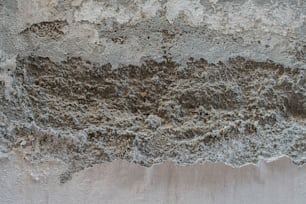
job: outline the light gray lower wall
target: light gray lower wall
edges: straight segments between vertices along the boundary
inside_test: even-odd
[[[306,200],[306,166],[296,167],[287,157],[279,158],[272,162],[260,162],[256,165],[247,165],[240,168],[233,168],[221,163],[206,163],[202,165],[179,166],[168,162],[148,168],[122,161],[116,161],[95,166],[74,174],[72,179],[62,185],[57,178],[65,167],[62,163],[54,161],[41,164],[31,165],[18,156],[11,156],[9,160],[5,159],[1,161],[0,178],[0,203],[22,204],[34,204],[47,203],[51,204],[64,203],[70,204],[121,203],[137,203],[172,204],[200,203],[215,204],[228,203],[269,204],[273,203],[278,204],[303,204]]]

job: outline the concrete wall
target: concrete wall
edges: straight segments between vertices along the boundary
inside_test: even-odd
[[[301,203],[305,198],[304,165],[306,157],[306,2],[301,0],[65,0],[0,0],[0,130],[1,202],[30,203],[86,202],[137,202],[174,203],[199,202],[205,198],[208,203],[237,202],[294,203]],[[261,160],[267,161],[286,155],[294,164],[284,160],[258,167],[244,165],[256,164]]]

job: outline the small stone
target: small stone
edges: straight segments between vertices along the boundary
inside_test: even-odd
[[[146,118],[145,122],[148,126],[150,129],[156,129],[161,126],[161,118],[155,115],[149,115],[147,119]]]
[[[24,139],[20,144],[21,146],[25,146],[27,143]]]

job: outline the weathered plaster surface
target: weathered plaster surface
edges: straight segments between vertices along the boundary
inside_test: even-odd
[[[0,98],[0,156],[5,158],[17,151],[23,152],[25,161],[34,163],[58,160],[67,167],[58,176],[60,182],[64,183],[71,179],[73,174],[91,166],[118,159],[122,159],[145,166],[171,161],[175,163],[192,165],[208,161],[221,162],[236,167],[249,163],[257,163],[260,158],[267,159],[287,155],[298,165],[305,164],[306,157],[306,2],[302,0],[275,0],[271,1],[253,0],[120,0],[114,1],[88,0],[0,0],[0,7]]]
[[[294,66],[305,66],[301,61],[304,57],[297,59],[296,54],[305,48],[305,1],[298,0],[256,1],[252,0],[246,1],[202,1],[196,0],[164,1],[151,0],[141,1],[137,0],[123,1],[65,1],[55,0],[49,1],[41,0],[21,1],[15,0],[11,1],[3,1],[1,13],[3,17],[2,24],[6,31],[2,33],[3,46],[2,50],[7,54],[14,56],[19,52],[26,56],[31,54],[47,56],[58,61],[66,59],[67,55],[81,57],[97,62],[109,62],[116,67],[120,64],[139,64],[142,58],[150,57],[156,59],[162,59],[165,50],[175,61],[185,62],[181,61],[192,56],[198,58],[202,57],[211,62],[225,61],[230,57],[241,56],[263,61],[267,59],[273,60],[283,64]],[[166,30],[175,35],[165,43],[161,34],[162,30]],[[54,25],[55,20],[65,22],[65,26],[56,29]],[[111,40],[111,38],[124,38],[123,44]],[[32,28],[36,26],[37,33]],[[58,35],[58,30],[63,35]]]

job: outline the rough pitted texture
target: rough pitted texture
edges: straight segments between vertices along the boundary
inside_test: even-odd
[[[196,0],[162,1],[152,0],[134,1],[30,0],[5,0],[0,2],[0,14],[3,21],[1,25],[0,76],[0,157],[6,157],[7,152],[24,151],[26,160],[37,162],[60,159],[70,167],[60,178],[63,183],[75,172],[95,164],[120,158],[146,166],[169,160],[182,164],[192,164],[207,161],[219,161],[235,166],[258,162],[259,157],[270,158],[285,154],[291,157],[295,163],[301,164],[306,162],[306,24],[306,1],[279,0],[272,2],[254,0],[220,1]]]
[[[4,129],[4,139],[9,140],[9,148],[27,148],[27,160],[43,160],[51,156],[60,159],[71,165],[69,171],[73,172],[94,164],[121,158],[147,166],[170,159],[179,163],[194,163],[208,160],[225,162],[234,165],[240,165],[250,162],[257,162],[259,156],[270,157],[286,154],[292,157],[298,163],[305,163],[304,154],[306,147],[305,123],[306,111],[305,70],[287,68],[271,62],[256,62],[237,57],[226,64],[210,64],[203,60],[190,59],[184,69],[170,60],[162,62],[147,61],[141,66],[128,66],[115,69],[109,64],[104,65],[94,64],[79,58],[72,58],[60,63],[56,63],[47,58],[33,57],[17,58],[14,87],[19,87],[19,96],[8,101],[1,101],[2,112],[12,119],[13,130]],[[69,175],[63,175],[62,181],[66,180]],[[13,106],[10,105],[12,100],[17,102]]]

